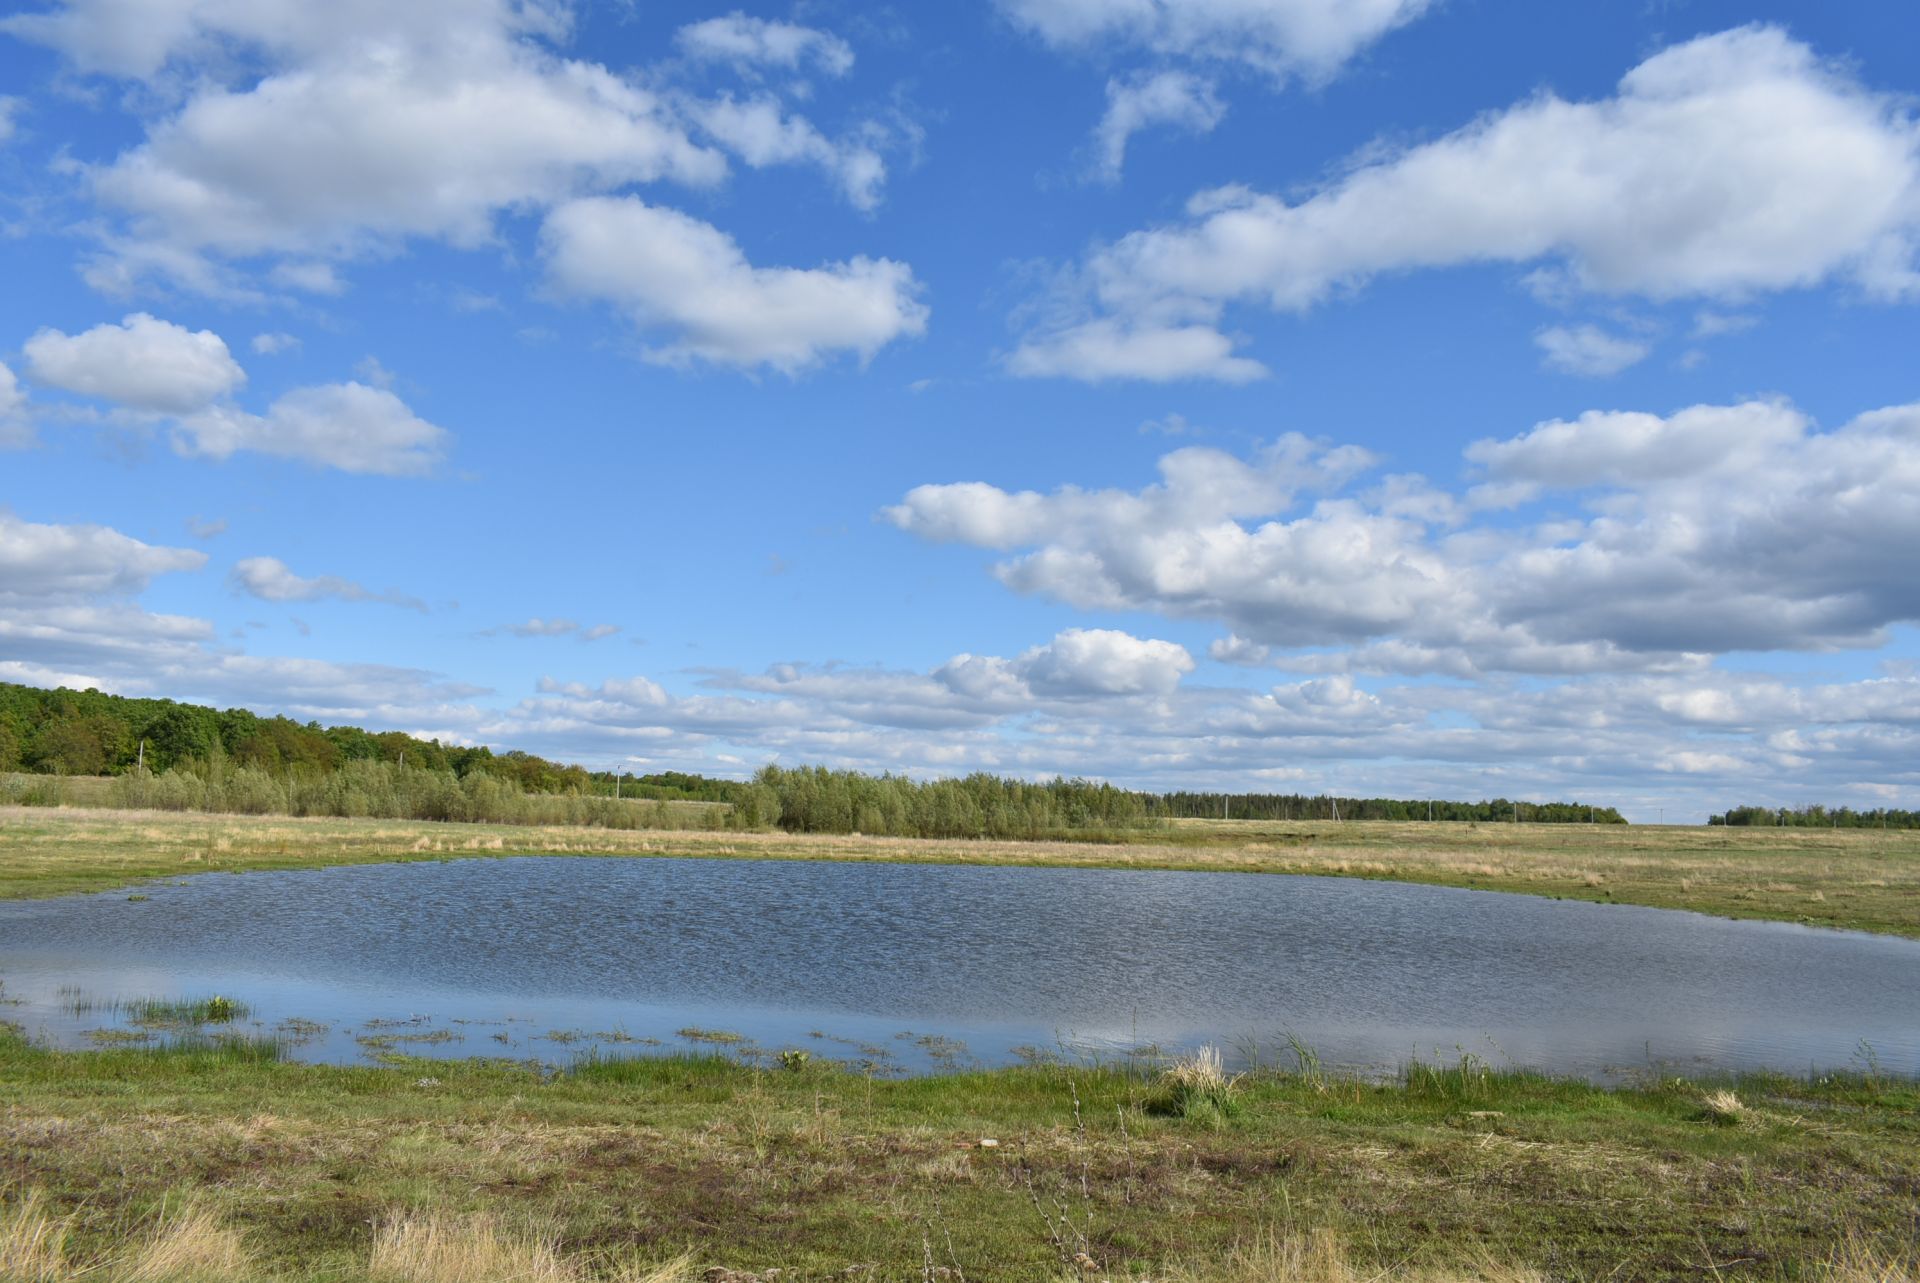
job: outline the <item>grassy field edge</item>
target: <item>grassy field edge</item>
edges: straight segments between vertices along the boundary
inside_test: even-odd
[[[247,1045],[193,1050],[56,1052],[0,1034],[0,1222],[30,1205],[66,1224],[72,1260],[105,1260],[189,1212],[244,1246],[247,1279],[366,1279],[381,1236],[406,1223],[545,1246],[556,1268],[513,1277],[579,1283],[669,1267],[732,1283],[819,1278],[1176,1278],[1248,1280],[1675,1278],[1827,1278],[1847,1255],[1906,1262],[1920,1184],[1920,1085],[1874,1075],[1752,1076],[1706,1084],[1654,1078],[1628,1088],[1603,1088],[1476,1064],[1412,1066],[1393,1084],[1274,1069],[1237,1078],[1187,1066],[1190,1076],[1081,1065],[1022,1067],[887,1081],[816,1061],[790,1070],[693,1056],[584,1062],[560,1073],[514,1062],[397,1060],[374,1068],[286,1063]],[[1340,1243],[1340,1271],[1310,1271],[1317,1243]]]

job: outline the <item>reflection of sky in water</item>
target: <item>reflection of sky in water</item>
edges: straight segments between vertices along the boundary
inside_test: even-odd
[[[1214,1041],[1284,1063],[1289,1030],[1334,1064],[1375,1068],[1462,1055],[1586,1076],[1656,1064],[1668,1069],[1849,1067],[1865,1039],[1885,1070],[1920,1073],[1920,943],[1644,909],[1364,881],[1257,875],[731,861],[526,858],[194,877],[179,884],[52,901],[0,904],[0,968],[11,1019],[66,1046],[113,1019],[61,1010],[58,989],[71,985],[98,999],[225,994],[248,1002],[261,1029],[293,1016],[332,1026],[296,1054],[335,1061],[366,1055],[368,1036],[414,1054],[571,1058],[599,1042],[608,1051],[687,1048],[681,1028],[737,1031],[768,1050],[794,1045],[842,1059],[879,1046],[910,1068],[930,1064],[926,1048],[903,1032],[959,1039],[983,1063],[1006,1062],[1018,1046],[1112,1048]],[[453,1040],[412,1041],[438,1029]]]

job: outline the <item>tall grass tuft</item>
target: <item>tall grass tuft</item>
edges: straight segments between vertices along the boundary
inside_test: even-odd
[[[1159,1093],[1150,1106],[1155,1112],[1217,1124],[1239,1112],[1241,1075],[1226,1073],[1219,1048],[1208,1044],[1197,1049],[1192,1055],[1177,1059],[1159,1075]]]
[[[1707,1120],[1722,1126],[1735,1126],[1746,1121],[1750,1117],[1748,1108],[1734,1091],[1726,1089],[1718,1089],[1706,1093],[1702,1099],[1702,1111]]]
[[[578,1283],[582,1276],[558,1251],[553,1238],[518,1234],[504,1229],[494,1218],[483,1215],[458,1218],[437,1211],[392,1218],[380,1228],[373,1247],[369,1273],[374,1283],[484,1283],[511,1280],[515,1283]]]
[[[21,1199],[0,1211],[0,1278],[18,1283],[58,1283],[68,1277],[68,1265],[65,1247],[71,1228],[71,1218],[56,1217],[48,1211],[39,1191],[29,1191]]]
[[[212,1211],[202,1208],[189,1208],[162,1219],[148,1239],[109,1269],[106,1275],[117,1283],[243,1283],[255,1277],[252,1258],[238,1233],[223,1223]]]
[[[1845,1241],[1824,1268],[1824,1272],[1813,1276],[1829,1283],[1920,1283],[1920,1245],[1901,1252],[1891,1252],[1855,1236]]]
[[[1281,1236],[1271,1232],[1236,1246],[1222,1257],[1178,1266],[1152,1277],[1165,1283],[1544,1283],[1544,1276],[1534,1270],[1487,1257],[1463,1266],[1378,1268],[1356,1265],[1336,1233],[1322,1228],[1306,1236]]]
[[[1177,1265],[1154,1277],[1167,1283],[1542,1283],[1542,1276],[1536,1271],[1485,1258],[1466,1267],[1428,1268],[1424,1267],[1372,1268],[1355,1264],[1337,1234],[1326,1228],[1304,1236],[1281,1236],[1270,1232],[1235,1246],[1223,1256]]]

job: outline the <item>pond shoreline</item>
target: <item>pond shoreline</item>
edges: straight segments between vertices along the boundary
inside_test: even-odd
[[[1401,882],[1698,912],[1718,917],[1769,920],[1920,938],[1920,833],[1625,826],[1180,821],[1168,840],[1118,844],[892,839],[775,833],[649,832],[370,820],[328,820],[57,808],[0,807],[0,901],[129,888],[184,873],[346,865],[508,855],[657,856],[903,864],[947,864],[1301,874]]]
[[[1920,1071],[1920,946],[1897,938],[1382,881],[1126,870],[672,858],[578,861],[540,855],[472,860],[443,856],[439,861],[271,871],[240,879],[199,874],[125,893],[0,903],[0,978],[18,1019],[62,1047],[156,1041],[177,1031],[170,1014],[224,1004],[224,1028],[284,1038],[297,1059],[355,1064],[392,1052],[455,1058],[478,1054],[550,1061],[690,1044],[860,1060],[882,1073],[1002,1065],[1046,1057],[1155,1057],[1214,1043],[1243,1065],[1304,1045],[1352,1073],[1391,1074],[1409,1060],[1471,1051],[1495,1064],[1607,1082],[1650,1065],[1675,1073],[1848,1067],[1865,1055],[1900,1073]]]

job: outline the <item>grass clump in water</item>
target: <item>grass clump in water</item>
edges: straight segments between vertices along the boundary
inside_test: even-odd
[[[217,995],[208,998],[190,999],[142,999],[126,1004],[126,1010],[135,1024],[149,1025],[196,1026],[210,1024],[228,1024],[248,1017],[252,1011],[246,1004],[229,997]]]

